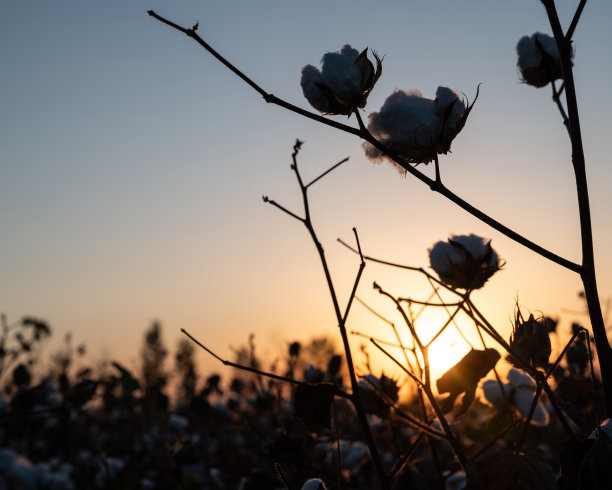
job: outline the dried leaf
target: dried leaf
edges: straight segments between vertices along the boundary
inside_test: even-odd
[[[465,393],[460,413],[464,413],[467,409],[473,400],[478,383],[495,365],[500,358],[500,354],[494,349],[489,348],[484,350],[477,350],[473,349],[469,352],[454,366],[445,373],[437,380],[436,385],[439,393],[449,393],[449,395],[442,403],[442,408],[445,413],[450,412],[453,408],[454,403],[456,399],[461,393]]]

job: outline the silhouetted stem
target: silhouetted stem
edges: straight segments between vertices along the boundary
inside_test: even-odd
[[[560,406],[558,402],[555,394],[550,387],[547,381],[541,373],[537,372],[539,379],[537,377],[536,379],[542,386],[547,395],[552,407],[560,421],[563,427],[571,439],[576,440],[577,438],[573,431],[570,427],[565,417],[564,412]]]
[[[523,444],[527,431],[531,424],[531,421],[535,412],[542,390],[543,386],[541,383],[538,383],[531,405],[522,430],[520,438],[517,443],[515,447],[515,452],[519,453]]]
[[[304,183],[298,168],[297,158],[302,142],[297,140],[293,148],[292,159],[292,167],[301,191],[305,217],[300,220],[305,226],[317,250],[328,287],[344,348],[352,389],[351,400],[353,404],[368,447],[382,488],[389,488],[388,478],[385,472],[362,405],[359,387],[355,372],[353,360],[345,324],[346,318],[365,264],[361,252],[357,234],[354,230],[357,241],[357,245],[361,260],[360,266],[346,310],[345,315],[342,314],[324,250],[319,240],[312,224],[308,195],[308,187]],[[277,205],[280,209],[285,209]],[[273,202],[267,199],[267,202]]]
[[[448,440],[452,447],[462,468],[466,469],[467,462],[461,446],[455,437],[449,425],[430,388],[408,371],[403,365],[381,346],[371,339],[371,342],[382,352],[405,372],[418,384],[425,393],[440,423],[443,428]]]
[[[181,332],[187,336],[191,340],[210,355],[226,366],[228,366],[272,379],[296,385],[305,385],[312,386],[312,383],[297,380],[290,377],[282,376],[267,372],[248,366],[246,366],[223,359],[199,341],[183,328]],[[348,394],[336,387],[334,390],[334,395],[347,399],[351,399],[351,395]]]
[[[462,306],[465,300],[464,300],[457,306],[453,312],[449,314],[449,317],[441,328],[432,338],[426,345],[428,347],[439,337],[454,320],[455,316],[462,310],[461,306]]]
[[[560,97],[564,87],[563,84],[559,90],[556,89],[556,85],[553,80],[551,83],[553,95],[552,98],[558,108],[563,120],[563,123],[567,130],[569,135],[571,136],[569,125],[569,121],[564,107],[561,102]]]
[[[446,434],[435,430],[413,416],[397,407],[395,402],[381,389],[365,377],[362,377],[376,392],[390,408],[394,410],[397,415],[408,422],[408,424],[424,432],[429,435],[438,439],[447,439]]]
[[[612,352],[607,335],[597,289],[595,269],[590,208],[586,175],[585,164],[573,71],[571,38],[581,13],[584,6],[583,1],[579,6],[567,34],[564,34],[557,13],[554,0],[542,0],[558,47],[564,82],[572,151],[572,160],[576,181],[580,222],[582,250],[582,265],[579,270],[584,287],[585,295],[600,365],[605,406],[604,410],[606,419],[612,417]]]
[[[384,290],[375,282],[373,286],[380,294],[385,296],[392,300],[396,306],[396,308],[400,313],[406,324],[412,336],[413,340],[417,346],[423,357],[424,384],[429,388],[430,382],[430,369],[428,359],[428,347],[422,343],[414,326],[414,325],[407,316],[406,313],[397,299],[393,296]]]

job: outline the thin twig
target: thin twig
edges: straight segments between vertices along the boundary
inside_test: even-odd
[[[465,300],[463,300],[456,308],[445,322],[438,332],[431,338],[429,342],[427,342],[426,347],[431,346],[436,339],[440,336],[451,323],[459,312],[462,311],[461,307]]]
[[[232,367],[255,374],[280,381],[281,381],[296,385],[303,385],[312,386],[312,383],[309,383],[284,376],[278,375],[260,370],[252,367],[246,366],[223,359],[199,341],[183,328],[181,332],[187,336],[191,340],[224,365]],[[334,390],[334,395],[347,399],[351,399],[352,396],[335,387]]]
[[[429,435],[439,439],[446,439],[447,437],[445,433],[437,431],[418,419],[400,409],[387,393],[386,393],[365,376],[360,376],[383,400],[387,404],[389,408],[392,408],[397,415],[408,422],[412,426],[424,432]]]
[[[328,169],[309,183],[304,186],[307,188],[309,187],[324,177],[338,167],[349,160],[349,157],[345,158]]]
[[[419,433],[415,440],[411,445],[406,452],[394,466],[389,473],[389,477],[392,479],[396,478],[397,476],[407,463],[411,455],[421,441],[425,434],[424,432],[419,432]]]
[[[530,427],[532,418],[535,413],[535,410],[539,402],[539,398],[541,394],[543,387],[543,383],[538,383],[537,387],[526,418],[521,435],[515,447],[515,451],[518,455],[522,447],[528,428]]]
[[[305,219],[301,217],[290,211],[281,205],[276,202],[275,200],[271,199],[270,200],[268,196],[262,196],[263,201],[272,205],[276,207],[290,216],[303,223]]]
[[[466,467],[467,461],[460,445],[453,433],[430,388],[412,374],[387,351],[372,339],[371,342],[390,359],[395,363],[419,385],[425,393],[440,423],[443,428],[449,442],[454,450],[460,464],[464,470]]]
[[[572,41],[573,35],[579,21],[580,17],[587,2],[587,0],[581,0],[581,1],[577,8],[573,18],[567,32],[565,36],[566,41],[569,43]]]
[[[434,285],[433,281],[429,278],[427,278],[430,285],[433,291],[433,295],[437,297],[442,304],[445,304],[444,301],[439,292],[439,288]],[[463,333],[459,326],[457,322],[453,318],[453,323],[457,331],[468,346],[473,349],[473,345],[472,344]],[[445,305],[445,311],[450,315],[450,310]],[[450,303],[446,305],[451,306],[455,304]],[[461,304],[461,302],[458,302],[457,305]]]
[[[276,463],[275,461],[274,466],[277,476],[285,488],[287,490],[291,490],[291,488],[282,470],[282,469],[281,465],[277,462]]]
[[[428,301],[424,301],[418,300],[411,298],[398,297],[398,301],[417,305],[421,305],[429,307],[438,307],[458,306],[462,303],[460,302],[445,303],[443,302],[437,303]]]

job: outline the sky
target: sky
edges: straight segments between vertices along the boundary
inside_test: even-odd
[[[169,347],[177,344],[183,327],[224,358],[254,333],[258,351],[272,361],[291,341],[317,335],[339,336],[320,263],[304,227],[261,200],[264,194],[301,213],[300,192],[288,164],[294,139],[306,141],[298,160],[305,178],[314,177],[346,156],[350,160],[311,189],[313,221],[326,251],[341,304],[348,299],[359,261],[335,239],[351,240],[356,226],[365,254],[409,265],[428,266],[428,248],[451,233],[487,236],[506,264],[473,299],[491,321],[507,337],[516,297],[525,310],[561,317],[566,330],[570,321],[586,319],[567,310],[581,310],[579,277],[517,245],[411,178],[399,175],[390,165],[374,165],[365,158],[358,139],[264,102],[262,98],[193,41],[145,14],[150,9],[186,27],[199,22],[199,34],[267,91],[308,110],[299,85],[301,68],[348,43],[360,50],[369,47],[384,56],[382,76],[369,98],[364,116],[378,109],[394,88],[417,89],[432,98],[439,84],[457,89],[472,100],[480,83],[480,95],[466,126],[440,164],[444,184],[471,203],[532,240],[575,262],[580,262],[579,224],[569,142],[548,86],[538,90],[519,82],[514,48],[520,36],[550,31],[541,1],[441,1],[331,2],[245,1],[5,1],[0,4],[0,230],[0,309],[12,322],[27,314],[48,320],[58,336],[70,330],[76,342],[86,342],[92,356],[113,357],[133,366],[137,363],[144,330],[155,320],[160,321]],[[612,71],[611,2],[589,1],[575,35],[575,70],[591,200],[599,290],[603,301],[612,295],[612,245],[609,148]],[[371,288],[375,280],[394,295],[426,299],[429,287],[419,275],[368,263],[357,295],[383,316],[402,324],[392,305]],[[386,325],[357,303],[349,318],[349,329],[388,340],[394,338]],[[468,347],[449,337],[445,358],[458,360]],[[561,20],[567,26],[578,1],[559,1]],[[203,370],[220,369],[218,363],[201,354]],[[437,318],[421,321],[424,336],[435,329]],[[354,337],[351,342],[356,351],[363,339]],[[346,124],[345,116],[329,116]]]

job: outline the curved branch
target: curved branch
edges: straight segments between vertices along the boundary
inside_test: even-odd
[[[313,120],[357,136],[371,144],[417,179],[429,186],[431,190],[442,195],[472,215],[508,237],[544,257],[568,269],[578,273],[582,272],[581,266],[550,251],[540,246],[499,222],[478,209],[451,191],[438,180],[431,179],[411,165],[408,161],[389,149],[377,140],[364,128],[358,129],[305,110],[298,107],[268,93],[228,61],[203,40],[196,32],[196,26],[190,29],[184,28],[166,19],[151,10],[149,15],[171,27],[180,31],[193,39],[257,92],[262,95],[266,102],[274,104]]]

